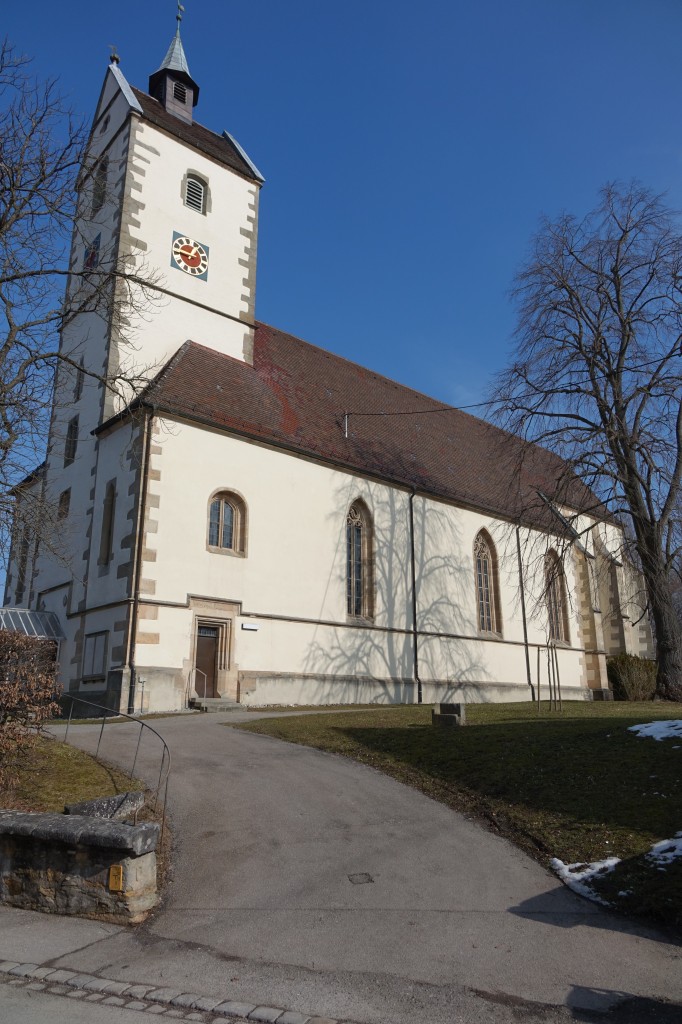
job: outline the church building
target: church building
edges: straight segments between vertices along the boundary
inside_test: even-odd
[[[179,28],[146,93],[128,84],[116,60],[109,66],[99,98],[81,176],[81,202],[74,230],[66,303],[116,269],[106,302],[84,304],[63,330],[46,462],[16,489],[17,519],[4,605],[49,613],[60,635],[59,676],[66,691],[131,713],[170,710],[217,699],[249,705],[532,700],[559,680],[565,699],[606,695],[606,656],[623,651],[652,657],[652,640],[635,575],[622,559],[622,531],[554,454],[523,443],[500,429],[255,319],[260,172],[232,135],[215,133],[194,120],[201,89],[188,68]],[[49,509],[53,536],[32,532],[24,507]]]

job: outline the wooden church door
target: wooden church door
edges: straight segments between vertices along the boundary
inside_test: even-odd
[[[212,698],[216,696],[216,672],[218,648],[218,627],[199,624],[196,645],[196,657],[195,690],[199,697]]]

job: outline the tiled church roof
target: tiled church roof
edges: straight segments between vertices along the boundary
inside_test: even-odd
[[[558,529],[559,524],[537,492],[557,498],[568,495],[572,507],[595,509],[595,497],[573,478],[566,484],[566,466],[558,457],[537,446],[530,445],[476,417],[439,402],[270,326],[258,324],[255,333],[254,366],[188,341],[171,360],[142,397],[142,404],[278,446],[493,514]],[[344,427],[345,412],[349,412],[347,438]]]
[[[196,122],[189,124],[168,112],[160,102],[137,88],[131,88],[142,109],[145,119],[201,152],[230,167],[251,180],[260,180],[254,173],[254,169],[244,158],[232,141],[228,138],[215,133]]]

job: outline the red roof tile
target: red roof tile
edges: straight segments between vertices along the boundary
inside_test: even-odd
[[[143,402],[180,416],[206,423],[356,471],[487,512],[557,528],[559,522],[549,514],[537,492],[570,501],[573,506],[594,509],[596,499],[573,477],[566,484],[566,466],[558,457],[541,448],[527,444],[484,421],[396,383],[369,370],[267,325],[256,325],[253,366],[192,342],[184,344],[143,396]],[[343,417],[350,411],[346,438]]]

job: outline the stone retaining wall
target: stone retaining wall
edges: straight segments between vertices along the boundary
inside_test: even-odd
[[[0,902],[22,908],[55,913],[103,918],[119,922],[139,922],[157,902],[156,867],[156,852],[160,827],[154,823],[131,824],[76,814],[61,815],[0,810]]]

